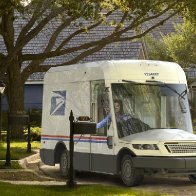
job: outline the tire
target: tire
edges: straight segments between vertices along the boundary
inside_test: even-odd
[[[69,156],[67,150],[63,150],[62,154],[61,152],[60,163],[60,171],[61,175],[66,176],[66,178],[69,174],[69,164],[70,166],[69,161]]]
[[[127,154],[128,155],[124,155],[123,159],[122,157],[121,166],[121,178],[122,180],[125,185],[130,187],[131,186],[136,186],[140,184],[141,184],[142,181],[144,177],[144,174],[143,169],[134,168],[133,165],[131,156]]]
[[[188,176],[190,181],[195,184],[196,184],[196,175],[192,174]]]

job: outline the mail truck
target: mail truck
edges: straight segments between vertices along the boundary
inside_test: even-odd
[[[92,122],[100,123],[105,118],[105,124],[101,127],[97,127],[95,134],[74,134],[74,169],[78,171],[83,171],[105,173],[115,175],[119,175],[126,186],[135,186],[141,183],[146,172],[154,173],[161,172],[186,174],[192,183],[196,183],[196,135],[193,134],[188,98],[188,90],[186,77],[184,71],[178,64],[171,62],[144,60],[112,60],[106,61],[93,62],[52,68],[46,73],[44,80],[43,110],[42,123],[41,146],[40,153],[41,159],[45,164],[50,165],[60,164],[60,170],[62,174],[67,175],[69,171],[69,150],[70,128],[69,116],[72,109],[75,122],[80,116],[88,116]],[[117,117],[115,106],[116,99],[121,102],[121,115]]]

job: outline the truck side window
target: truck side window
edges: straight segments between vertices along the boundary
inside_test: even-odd
[[[110,110],[109,100],[108,95],[106,91],[104,80],[99,80],[97,81],[91,81],[91,116],[94,122],[95,121],[97,124],[97,135],[107,135],[107,131],[111,123]]]

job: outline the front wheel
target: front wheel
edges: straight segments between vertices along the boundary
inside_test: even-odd
[[[188,176],[190,181],[195,184],[196,184],[196,175],[192,174]]]
[[[135,186],[139,185],[142,181],[144,176],[144,173],[142,169],[134,168],[133,166],[132,159],[130,155],[126,155],[122,158],[121,165],[121,178],[123,182],[126,186]]]
[[[68,176],[69,172],[69,156],[67,150],[63,150],[62,154],[61,152],[60,163],[60,171],[63,176]]]

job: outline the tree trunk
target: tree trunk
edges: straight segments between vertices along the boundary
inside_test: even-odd
[[[15,65],[10,67],[11,71],[8,70],[8,74],[9,82],[7,89],[8,100],[9,106],[9,114],[8,116],[14,115],[15,116],[20,116],[24,114],[25,113],[24,108],[24,84],[21,78],[19,62],[17,65],[16,63],[18,62],[14,62]],[[11,126],[11,135],[12,139],[22,139],[23,137],[23,126],[19,125],[16,125],[17,123],[12,124],[12,122],[10,122]]]

